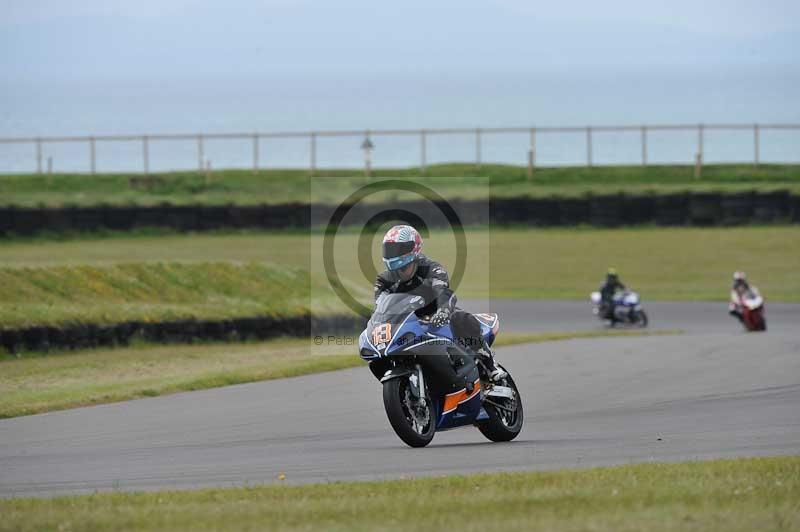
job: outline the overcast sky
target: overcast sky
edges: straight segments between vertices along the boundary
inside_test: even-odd
[[[782,66],[795,70],[800,66],[800,0],[676,0],[652,2],[637,0],[531,2],[523,0],[407,0],[391,4],[364,0],[196,0],[147,0],[125,1],[95,0],[0,0],[0,76],[7,80],[202,79],[219,77],[265,79],[276,75],[306,77],[333,72],[345,76],[427,71],[468,70],[475,73],[511,70],[594,68],[614,69],[651,67]]]

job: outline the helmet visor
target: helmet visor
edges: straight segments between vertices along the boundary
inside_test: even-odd
[[[398,258],[412,252],[415,246],[415,241],[410,241],[406,242],[383,242],[383,258],[386,259]]]
[[[385,258],[383,260],[386,266],[389,271],[394,271],[404,267],[411,263],[415,258],[414,253],[408,253],[399,257]]]

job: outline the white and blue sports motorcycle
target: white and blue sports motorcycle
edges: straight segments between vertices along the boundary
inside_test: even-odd
[[[591,293],[591,300],[593,304],[593,314],[602,320],[608,321],[609,326],[613,327],[620,324],[643,328],[647,327],[649,320],[647,315],[642,306],[639,294],[630,290],[621,290],[614,293],[612,297],[610,313],[606,310],[602,301],[601,293],[596,291]]]
[[[400,439],[412,447],[425,447],[438,431],[473,425],[491,441],[510,441],[519,434],[523,423],[523,407],[519,392],[510,374],[498,383],[489,382],[479,358],[473,352],[458,345],[449,324],[437,328],[415,312],[425,307],[424,297],[410,293],[384,293],[377,299],[375,311],[359,338],[359,352],[383,387],[383,402],[389,422]],[[497,333],[499,321],[497,314],[476,314],[485,341],[491,346]]]

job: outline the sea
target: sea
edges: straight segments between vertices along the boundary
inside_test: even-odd
[[[254,79],[174,79],[5,81],[0,88],[0,173],[13,174],[38,172],[75,173],[91,171],[90,142],[42,142],[38,156],[35,142],[1,142],[13,138],[95,136],[95,172],[142,172],[145,168],[143,141],[103,141],[102,135],[214,134],[295,133],[351,131],[351,136],[316,136],[314,162],[317,168],[358,168],[364,164],[363,140],[370,137],[372,167],[409,167],[423,164],[423,142],[420,134],[382,135],[379,130],[468,129],[468,133],[425,135],[424,163],[464,162],[527,164],[532,139],[528,128],[687,125],[685,129],[647,131],[645,151],[640,128],[622,132],[592,131],[590,160],[586,131],[556,132],[537,129],[533,139],[536,166],[560,166],[641,164],[645,156],[647,164],[692,164],[700,148],[699,124],[703,124],[702,151],[704,163],[763,162],[800,163],[800,71],[789,67],[752,65],[747,67],[723,66],[713,68],[677,67],[562,70],[418,72],[352,75],[307,72]],[[200,165],[221,168],[308,168],[312,163],[311,139],[307,134],[287,138],[261,138],[256,147],[251,136],[240,139],[204,139],[202,157],[196,140],[147,140],[147,171],[196,170]],[[478,128],[524,128],[518,133],[475,133]],[[749,126],[740,130],[715,130],[715,124],[736,124]],[[796,128],[770,129],[769,124],[795,124]]]

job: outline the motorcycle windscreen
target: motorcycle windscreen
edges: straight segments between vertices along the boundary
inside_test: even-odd
[[[481,327],[481,335],[490,347],[493,343],[499,329],[499,318],[497,314],[493,313],[483,313],[474,315],[479,322]]]
[[[393,345],[398,338],[405,340],[404,336],[404,326],[409,320],[415,310],[424,306],[425,302],[421,296],[410,293],[402,293],[392,294],[384,293],[376,300],[376,307],[363,335],[376,351],[384,353],[390,345]]]

